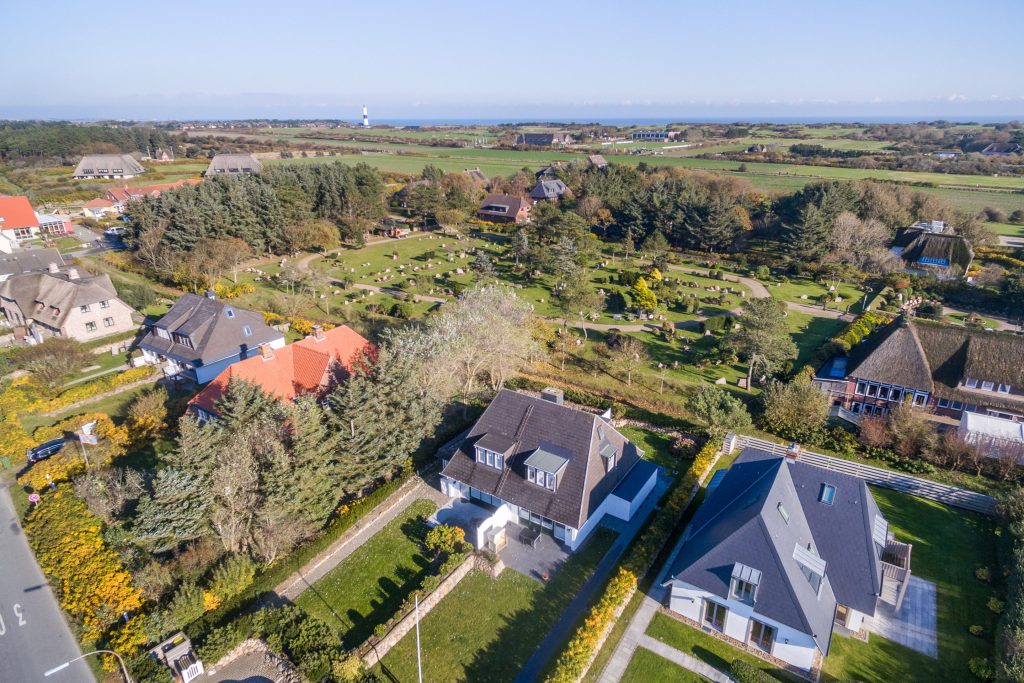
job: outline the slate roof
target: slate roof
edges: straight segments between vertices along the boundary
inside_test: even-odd
[[[572,528],[579,529],[602,502],[629,473],[640,460],[642,452],[610,425],[596,415],[539,398],[501,389],[451,457],[442,474]],[[524,462],[540,449],[566,459],[567,463],[560,474],[556,492],[527,481]],[[513,442],[506,452],[504,471],[475,461],[475,445],[493,443],[496,437],[502,443]],[[614,468],[607,473],[599,450],[606,443],[614,444],[619,454]]]
[[[226,390],[232,378],[249,382],[260,386],[266,394],[282,400],[291,400],[300,394],[313,393],[330,384],[335,372],[340,368],[345,375],[351,374],[365,352],[371,351],[371,344],[353,329],[343,325],[324,332],[320,340],[313,335],[270,352],[270,358],[256,355],[229,366],[189,402],[209,412],[215,412],[214,406]]]
[[[737,563],[761,573],[753,608],[756,613],[812,635],[822,652],[827,654],[837,602],[872,615],[881,583],[880,559],[872,538],[874,520],[880,513],[863,481],[755,449],[745,449],[696,513],[686,533],[686,540],[669,573],[671,577],[729,600],[730,578]],[[794,555],[796,548],[809,549],[825,563],[825,576],[818,595],[802,572]],[[822,482],[838,487],[833,506],[817,500]]]
[[[91,276],[78,269],[74,269],[79,275],[75,278],[68,277],[71,270],[65,273],[31,273],[11,276],[0,284],[0,296],[15,302],[25,318],[32,319],[44,325],[58,329],[62,327],[69,313],[77,307],[117,299],[116,291],[108,275]]]
[[[1000,142],[998,143],[993,143],[987,146],[982,150],[982,154],[1002,155],[1017,154],[1024,152],[1024,148],[1019,143],[1011,142]]]
[[[86,155],[79,162],[73,174],[75,176],[100,175],[138,175],[145,172],[144,167],[134,158],[128,154],[108,154],[106,155]],[[113,169],[122,169],[119,173]]]
[[[540,180],[530,193],[531,198],[538,201],[545,200],[557,200],[561,195],[567,191],[567,186],[559,179],[551,179],[549,180]]]
[[[969,266],[974,256],[970,243],[963,236],[933,232],[919,228],[912,227],[899,229],[892,246],[902,248],[900,257],[909,263],[921,265],[921,260],[930,258],[943,259],[965,271]]]
[[[194,365],[206,365],[283,338],[283,334],[266,325],[262,315],[213,299],[187,292],[180,297],[166,314],[152,326],[152,330],[139,343],[140,347],[176,360]],[[162,339],[155,333],[157,328],[188,337],[194,348],[189,348],[170,339]],[[243,329],[247,325],[252,331],[251,336],[245,336]]]
[[[205,173],[207,175],[215,175],[235,173],[259,173],[263,170],[262,163],[251,154],[217,154],[211,161]]]
[[[50,264],[56,264],[58,268],[64,268],[64,262],[58,250],[53,248],[18,251],[8,254],[0,253],[0,277],[32,272],[48,270]]]
[[[1020,408],[1021,392],[1024,388],[1024,338],[1009,333],[968,330],[964,328],[916,319],[909,321],[901,318],[877,330],[850,351],[845,377],[855,378],[929,391],[938,397],[970,403]],[[1013,393],[1009,394],[967,389],[961,385],[967,378],[1011,385]]]
[[[0,196],[0,230],[11,230],[19,228],[25,228],[38,227],[38,219],[27,197],[23,196]]]
[[[520,145],[524,145],[547,146],[555,144],[560,144],[568,142],[571,138],[570,134],[561,133],[539,132],[533,133],[516,133],[515,144]]]

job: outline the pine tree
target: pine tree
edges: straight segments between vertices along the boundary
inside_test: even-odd
[[[131,529],[132,535],[136,543],[155,552],[163,552],[174,548],[182,542],[205,536],[210,533],[209,522],[210,495],[208,483],[198,474],[171,468],[165,468],[158,471],[152,485],[153,494],[140,500]]]

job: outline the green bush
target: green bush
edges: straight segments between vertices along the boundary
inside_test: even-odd
[[[980,625],[971,625],[969,628],[969,632],[973,635],[977,637],[981,637],[984,635],[985,631],[984,627]]]
[[[740,659],[734,659],[730,665],[730,675],[739,683],[778,683],[776,679],[760,669]]]
[[[989,610],[996,614],[1001,614],[1004,610],[1005,606],[1005,602],[995,597],[991,597],[987,602],[986,605]]]
[[[990,681],[995,675],[995,671],[989,659],[985,657],[975,657],[969,660],[969,668],[974,676],[983,681]]]
[[[330,672],[332,661],[341,654],[337,636],[327,624],[309,615],[295,606],[287,606],[279,608],[269,608],[261,610],[254,615],[252,622],[253,635],[264,639],[271,650],[286,655],[309,680],[321,680]]]
[[[732,318],[729,316],[712,316],[706,319],[701,322],[701,333],[710,332],[714,334],[723,332],[732,327]]]
[[[220,601],[231,598],[245,590],[252,582],[255,576],[256,566],[252,560],[246,555],[233,555],[215,568],[209,584],[208,589]]]
[[[251,618],[246,616],[230,622],[223,626],[210,631],[196,647],[197,653],[207,666],[211,666],[243,641],[250,637],[251,631]]]
[[[978,580],[985,582],[990,582],[992,578],[991,570],[987,567],[979,567],[975,569],[975,575]]]

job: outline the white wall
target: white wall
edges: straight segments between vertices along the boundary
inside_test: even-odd
[[[710,599],[727,607],[728,611],[725,621],[724,634],[741,642],[747,642],[750,629],[750,619],[753,615],[760,622],[776,628],[776,636],[771,655],[804,670],[810,670],[813,665],[815,652],[817,647],[812,636],[757,614],[751,606],[734,600],[724,600],[720,597],[686,583],[675,581],[672,585],[670,600],[670,609],[701,624],[703,617],[702,613],[705,599]],[[827,634],[822,634],[822,639],[827,639]]]
[[[852,609],[848,609],[847,616],[845,622],[845,626],[852,631],[857,632],[862,628],[865,615],[862,613]]]
[[[501,504],[491,516],[486,519],[477,527],[475,545],[478,549],[482,549],[486,548],[486,532],[493,528],[504,527],[508,522],[513,520],[512,512],[507,504]]]

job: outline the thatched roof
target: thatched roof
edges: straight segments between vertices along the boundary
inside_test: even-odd
[[[963,236],[930,232],[919,228],[907,228],[899,231],[893,246],[903,247],[901,258],[913,265],[929,265],[929,261],[937,260],[946,262],[951,266],[956,266],[965,271],[973,260],[974,254],[969,242]]]
[[[901,318],[877,331],[852,349],[847,367],[848,376],[876,382],[926,390],[932,390],[932,370],[914,326]]]

